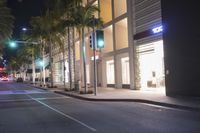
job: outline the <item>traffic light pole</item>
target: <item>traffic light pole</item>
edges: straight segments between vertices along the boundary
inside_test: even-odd
[[[40,44],[38,42],[34,42],[24,41],[15,41],[16,43],[29,44]]]
[[[92,42],[93,46],[93,55],[94,59],[93,57],[94,72],[94,94],[96,97],[97,93],[97,79],[96,64],[96,37],[94,36],[96,36],[94,27],[95,25],[95,20],[93,20],[93,31],[92,35],[93,33],[92,38],[93,44]]]

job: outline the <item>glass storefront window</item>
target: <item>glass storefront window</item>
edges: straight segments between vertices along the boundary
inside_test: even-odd
[[[56,83],[62,82],[62,62],[58,62],[54,64],[54,78]]]
[[[120,49],[127,48],[128,46],[128,35],[127,22],[127,18],[124,19],[120,21],[115,24],[115,34],[116,38],[115,36],[116,40],[116,49]]]
[[[127,12],[126,0],[114,0],[114,11],[115,17],[121,16],[122,15]]]
[[[69,66],[67,60],[65,63],[66,70],[65,71],[65,82],[69,82]],[[63,76],[63,82],[64,80],[64,74]],[[62,70],[64,71],[64,67]],[[64,72],[63,71],[63,73],[64,73]]]
[[[126,57],[121,59],[122,71],[122,84],[130,84],[130,76],[129,63],[129,57]]]
[[[112,20],[112,1],[110,0],[100,0],[100,9],[101,13],[100,11],[100,16],[103,20],[105,24],[106,23]]]
[[[87,80],[87,84],[91,83],[90,82],[90,65],[86,65],[86,70]]]
[[[113,50],[113,30],[112,25],[104,29],[104,42],[105,44],[103,49],[102,47],[102,52],[105,53],[114,51]]]
[[[106,62],[106,66],[107,72],[106,70],[107,74],[107,84],[115,84],[115,81],[114,76],[115,78],[114,71],[114,60],[111,60]]]

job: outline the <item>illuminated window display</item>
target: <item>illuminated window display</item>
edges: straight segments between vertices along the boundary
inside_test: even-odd
[[[104,23],[106,23],[112,20],[112,1],[110,0],[101,0],[100,3],[100,12],[101,10],[100,14],[101,18],[103,18]]]
[[[120,21],[115,24],[115,28],[116,42],[116,49],[120,49],[127,48],[128,46],[128,33],[127,24],[127,20],[126,18]]]
[[[107,76],[107,84],[115,84],[114,75],[115,77],[114,70],[114,60],[111,60],[106,62]]]
[[[165,87],[164,80],[164,72],[163,47],[163,42],[161,41],[157,41],[159,42],[154,42],[150,44],[148,44],[142,45],[138,47],[139,57],[139,65],[141,81],[141,89],[144,90],[150,89],[153,88],[163,88]]]

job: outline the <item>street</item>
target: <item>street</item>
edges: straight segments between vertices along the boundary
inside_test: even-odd
[[[94,102],[84,101],[57,94],[49,91],[46,91],[31,87],[25,84],[8,82],[0,82],[0,133],[90,133],[94,132],[103,133],[199,133],[200,129],[200,113],[169,108],[153,106],[131,102]]]

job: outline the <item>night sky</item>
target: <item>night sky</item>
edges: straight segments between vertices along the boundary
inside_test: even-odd
[[[44,2],[46,0],[7,0],[7,5],[11,10],[12,15],[15,17],[15,21],[13,34],[11,39],[14,40],[20,40],[20,33],[22,32],[22,28],[24,27],[29,28],[30,26],[29,22],[30,22],[31,17],[36,16],[41,16],[39,15],[43,14],[45,5]],[[8,45],[4,50],[4,59],[5,59],[9,60],[11,56],[15,56],[17,50],[15,49],[11,49]]]
[[[29,22],[32,16],[37,16],[41,15],[44,9],[44,0],[8,0],[8,7],[11,8],[12,14],[15,18],[15,27],[13,35],[13,39],[14,38],[18,39],[20,36],[20,32],[23,27],[29,27]]]

